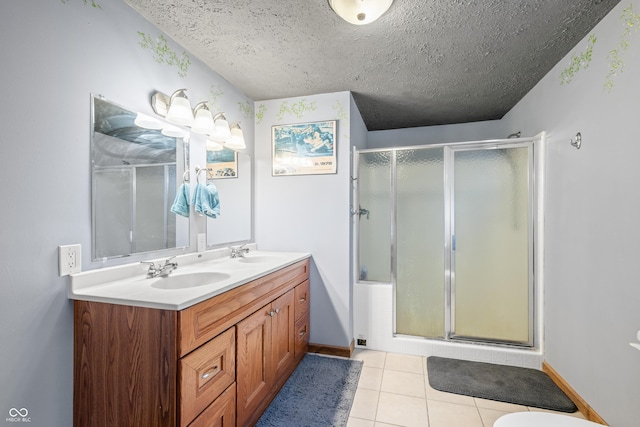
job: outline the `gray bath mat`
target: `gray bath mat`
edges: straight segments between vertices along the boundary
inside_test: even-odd
[[[307,354],[304,358],[259,420],[255,427],[280,427],[285,426],[308,427],[317,427],[346,426],[356,390],[363,362],[354,360],[321,356],[313,354]]]
[[[515,404],[564,412],[575,412],[577,408],[561,389],[556,385],[546,373],[533,369],[478,362],[473,362],[432,356],[427,358],[427,365],[429,384],[436,390]]]

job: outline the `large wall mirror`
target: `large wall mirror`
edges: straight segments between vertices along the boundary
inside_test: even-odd
[[[207,246],[217,247],[248,242],[252,239],[252,169],[251,156],[243,151],[235,151],[225,148],[222,150],[214,151],[207,149],[206,159],[207,167],[207,184],[216,186],[220,199],[220,215],[215,218],[207,218]]]
[[[92,125],[91,154],[92,190],[92,261],[101,260],[143,253],[189,247],[190,226],[201,228],[200,216],[190,205],[182,216],[172,212],[171,207],[182,184],[188,184],[187,189],[192,191],[196,181],[202,184],[215,186],[220,199],[219,214],[214,218],[206,217],[206,243],[209,248],[243,243],[252,241],[252,186],[253,181],[251,156],[243,150],[207,150],[205,161],[201,153],[191,153],[188,131],[157,119],[142,115],[97,95],[92,95]],[[192,180],[188,172],[191,154],[195,157],[194,167],[206,164],[206,173],[199,173]],[[207,137],[193,134],[203,141]]]
[[[138,114],[97,95],[92,95],[92,135],[91,144],[92,196],[92,260],[100,260],[140,253],[158,251],[189,246],[189,218],[174,214],[170,209],[182,180],[184,171],[188,169],[188,146],[181,137],[165,135],[160,127],[162,122],[153,120],[142,123]]]

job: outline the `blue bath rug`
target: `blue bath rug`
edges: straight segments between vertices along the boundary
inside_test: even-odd
[[[432,356],[427,358],[427,367],[429,384],[436,390],[515,404],[563,412],[574,412],[578,410],[574,404],[546,373],[534,369],[446,358]]]
[[[281,427],[285,426],[312,427],[346,426],[362,368],[363,362],[349,359],[322,356],[314,354],[307,354],[303,359],[256,424],[257,427]]]

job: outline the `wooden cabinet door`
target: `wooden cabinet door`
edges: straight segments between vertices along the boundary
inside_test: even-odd
[[[235,384],[233,384],[224,392],[187,427],[236,427],[236,410],[236,391]]]
[[[194,419],[235,381],[235,345],[236,339],[235,328],[233,327],[178,361],[179,406],[179,416],[180,426],[186,426]]]
[[[273,315],[272,319],[272,357],[275,382],[278,382],[284,375],[288,375],[290,369],[294,363],[295,350],[294,319],[294,291],[292,290],[277,299],[272,303],[272,311]]]
[[[270,305],[264,307],[237,324],[237,367],[236,371],[237,393],[237,425],[242,427],[269,394],[273,383],[273,374],[271,356],[272,318],[270,314],[272,310]]]

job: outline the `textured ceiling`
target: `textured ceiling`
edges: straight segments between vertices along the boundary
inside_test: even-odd
[[[388,129],[500,119],[617,4],[620,0],[395,0],[388,12],[377,21],[367,26],[354,26],[340,19],[324,0],[125,0],[132,7],[255,101],[351,90],[368,130]]]

